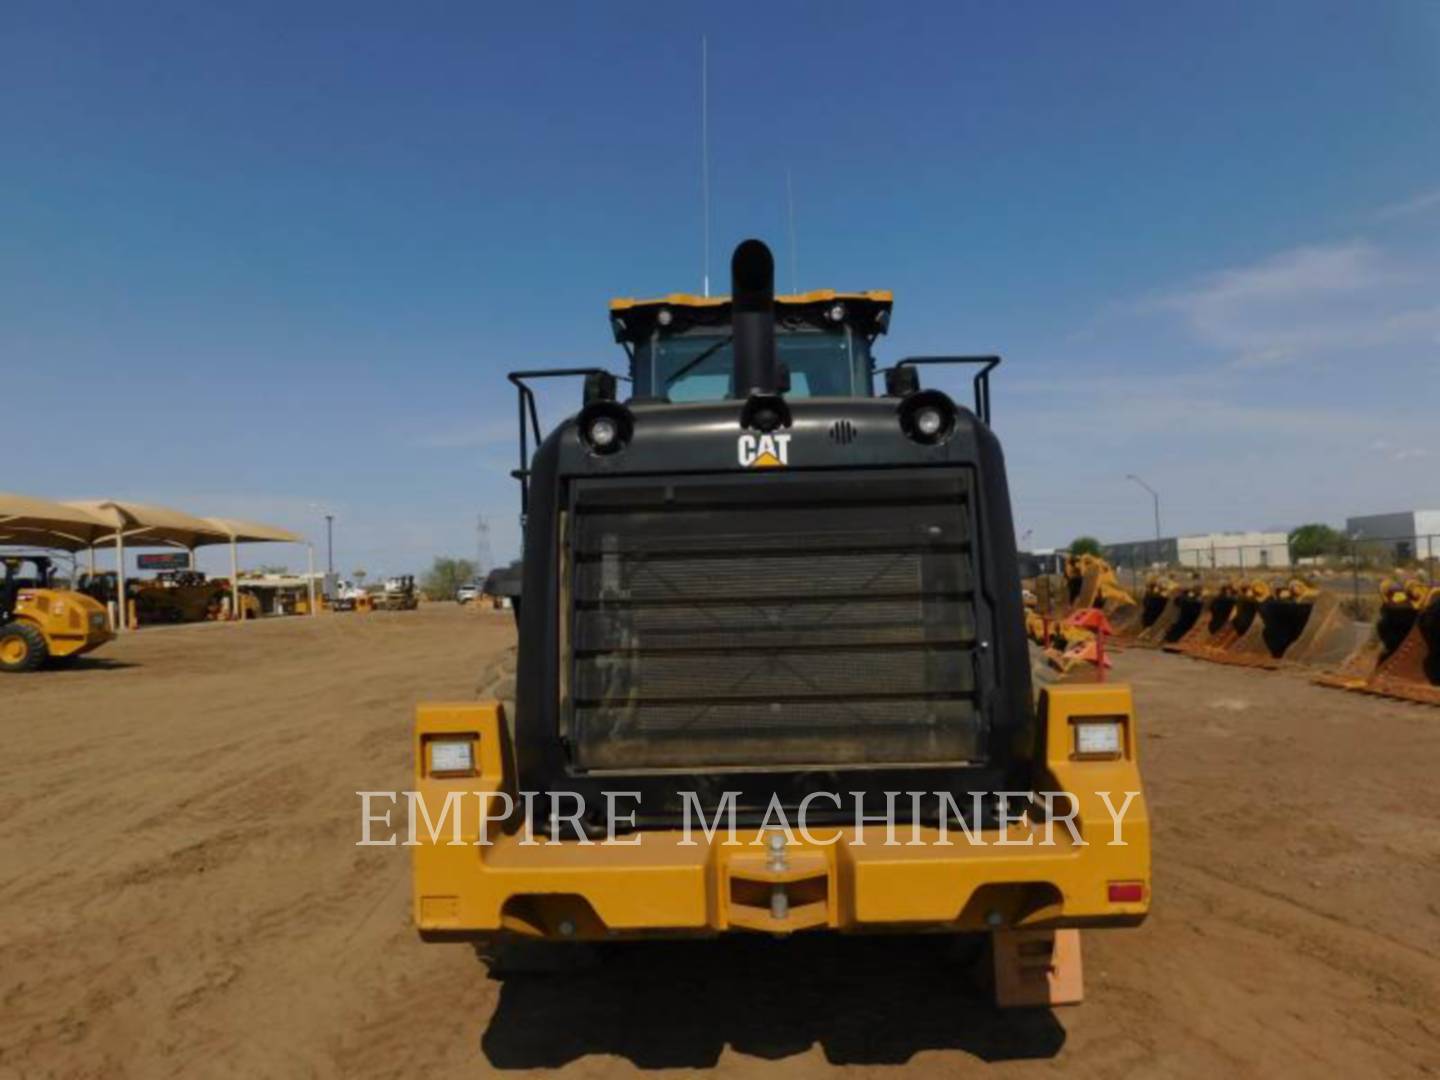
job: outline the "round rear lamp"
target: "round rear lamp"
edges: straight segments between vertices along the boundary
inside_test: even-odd
[[[948,396],[937,390],[924,390],[908,394],[899,404],[899,422],[903,432],[915,442],[930,445],[938,444],[947,440],[956,428],[957,409]]]
[[[609,455],[623,450],[633,434],[633,417],[625,406],[613,401],[599,400],[589,403],[580,413],[576,422],[581,440],[591,452],[597,455]]]
[[[917,433],[928,439],[932,439],[939,435],[945,424],[944,416],[939,409],[933,406],[927,406],[917,410],[915,417],[915,426]]]
[[[598,450],[605,451],[618,439],[618,427],[613,418],[605,416],[595,417],[591,423],[586,433],[586,438],[589,443]]]

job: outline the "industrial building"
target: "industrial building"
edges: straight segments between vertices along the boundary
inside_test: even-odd
[[[1287,534],[1283,532],[1261,531],[1223,532],[1127,542],[1105,545],[1102,550],[1106,558],[1116,567],[1142,567],[1156,565],[1180,566],[1201,569],[1233,568],[1242,570],[1284,568],[1291,566]]]
[[[1347,517],[1345,530],[1348,537],[1369,550],[1384,545],[1397,560],[1404,561],[1440,557],[1440,510],[1411,510],[1400,512]]]

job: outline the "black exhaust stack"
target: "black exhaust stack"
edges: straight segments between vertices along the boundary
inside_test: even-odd
[[[780,391],[775,339],[774,304],[774,261],[770,249],[761,240],[749,239],[737,246],[732,257],[732,337],[734,364],[734,393],[739,398],[776,395]]]

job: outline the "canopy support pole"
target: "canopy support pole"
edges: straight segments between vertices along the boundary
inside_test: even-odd
[[[117,584],[118,597],[117,602],[118,614],[115,628],[117,633],[128,632],[128,593],[126,580],[124,556],[123,528],[117,528],[115,537]]]
[[[308,615],[313,616],[318,614],[315,582],[314,543],[307,543],[308,563],[307,585],[308,589]]]
[[[230,545],[232,558],[231,577],[231,585],[232,619],[243,622],[243,613],[240,605],[239,582],[238,549],[238,542],[232,537]]]

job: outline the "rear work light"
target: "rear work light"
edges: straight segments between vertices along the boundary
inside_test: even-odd
[[[427,775],[439,777],[455,777],[472,776],[475,772],[475,736],[434,737],[427,742]]]
[[[1074,739],[1072,756],[1077,759],[1088,760],[1115,760],[1123,757],[1124,747],[1123,721],[1117,718],[1096,718],[1092,719],[1078,719],[1073,722]]]

